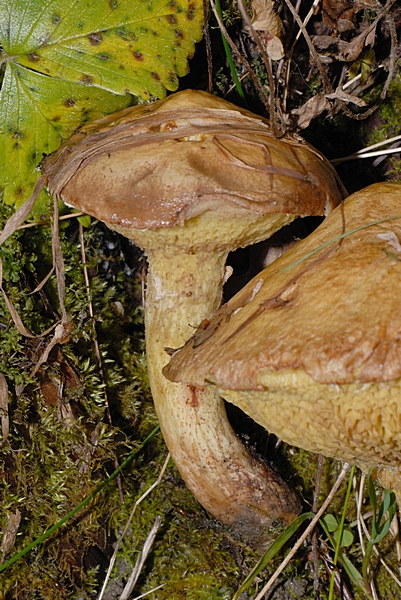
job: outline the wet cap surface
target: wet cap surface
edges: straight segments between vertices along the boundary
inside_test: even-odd
[[[133,107],[90,124],[43,162],[43,172],[47,175],[49,191],[68,204],[107,223],[141,229],[168,227],[179,224],[205,211],[226,206],[238,206],[260,214],[275,212],[304,215],[323,215],[339,203],[343,193],[333,170],[315,149],[293,137],[278,140],[271,135],[267,121],[208,93],[187,90],[150,105]]]
[[[332,213],[316,231],[273,263],[249,283],[226,305],[221,308],[211,322],[180,351],[175,354],[165,372],[169,379],[199,385],[209,380],[226,390],[261,390],[261,377],[268,373],[303,371],[317,382],[327,384],[385,382],[401,377],[401,217],[401,183],[386,183],[374,185],[353,195]],[[331,241],[358,227],[362,229],[335,241]],[[363,228],[375,221],[382,221],[375,225]],[[328,245],[314,253],[323,243]]]

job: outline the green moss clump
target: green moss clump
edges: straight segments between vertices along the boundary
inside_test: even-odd
[[[373,144],[395,136],[399,135],[400,131],[401,113],[401,76],[398,71],[389,87],[388,95],[379,109],[379,118],[375,118],[375,128],[370,132],[369,139],[369,144]],[[390,154],[385,164],[385,173],[386,179],[393,180],[401,180],[401,159],[391,155]]]

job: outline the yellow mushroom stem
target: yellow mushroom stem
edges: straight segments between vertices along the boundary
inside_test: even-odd
[[[221,301],[229,243],[236,247],[242,237],[256,241],[262,236],[260,222],[265,221],[264,235],[293,220],[293,215],[270,215],[257,218],[252,215],[244,215],[233,222],[230,233],[218,226],[229,217],[215,214],[210,218],[203,216],[200,223],[192,221],[179,230],[180,243],[177,243],[177,230],[142,231],[124,230],[125,234],[146,250],[149,265],[144,309],[147,360],[150,384],[156,411],[164,438],[178,468],[188,486],[201,504],[221,522],[233,528],[235,532],[259,549],[264,549],[271,539],[271,528],[279,524],[289,524],[300,511],[301,505],[296,495],[275,471],[248,451],[236,435],[228,421],[223,399],[209,386],[197,387],[168,381],[161,372],[170,359],[165,348],[177,348],[183,345],[203,320],[212,318]],[[192,239],[192,247],[187,246]]]
[[[269,540],[269,529],[277,520],[288,524],[299,511],[300,503],[287,484],[267,466],[249,454],[229,424],[223,400],[208,386],[202,388],[169,382],[161,372],[169,359],[165,347],[179,347],[194,331],[194,327],[205,318],[210,318],[220,304],[226,256],[223,251],[213,256],[207,253],[186,254],[169,249],[162,254],[150,255],[145,308],[146,345],[149,376],[155,407],[164,438],[185,481],[200,503],[221,522],[231,526],[246,539],[251,540],[260,548]]]

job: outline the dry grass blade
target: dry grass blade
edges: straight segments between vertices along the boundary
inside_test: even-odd
[[[245,10],[242,0],[237,0],[238,7],[245,23],[258,47],[264,62],[265,68],[268,75],[270,92],[269,97],[269,103],[270,125],[273,135],[276,135],[275,120],[274,121],[275,107],[275,86],[270,58],[264,48],[260,37],[255,30]],[[283,58],[281,56],[276,58],[272,56],[273,59]]]
[[[0,289],[3,295],[4,300],[7,307],[9,311],[15,325],[20,333],[25,336],[31,338],[35,338],[35,336],[26,328],[14,306],[8,297],[3,287],[2,283],[3,275],[3,263],[0,257]]]
[[[109,400],[102,358],[97,336],[96,326],[94,324],[94,335],[93,342],[98,365],[99,373],[103,386],[103,394],[105,403],[107,419],[110,425],[113,426],[113,422],[111,413]],[[94,315],[93,305],[91,295],[89,274],[88,272],[83,227],[81,223],[79,223],[79,235],[83,272],[86,291],[88,302],[88,307],[90,318],[93,319]],[[124,501],[124,495],[121,477],[120,474],[117,478],[117,483],[119,491],[120,501],[123,505]],[[116,454],[114,457],[114,466],[116,470],[119,466]]]
[[[312,535],[311,544],[312,542],[312,551],[314,574],[314,590],[316,598],[319,598],[319,563],[318,540],[318,535],[316,529]],[[318,461],[318,467],[316,477],[314,493],[313,498],[312,508],[312,512],[316,513],[318,509],[319,498],[320,494],[322,478],[323,474],[324,456],[319,454]]]
[[[65,276],[64,261],[59,238],[59,218],[58,201],[54,198],[54,208],[52,228],[52,244],[53,264],[56,273],[58,293],[61,313],[61,322],[55,328],[54,335],[39,358],[33,370],[32,374],[36,374],[42,364],[46,362],[51,351],[56,345],[66,343],[69,339],[71,331],[72,325],[69,321],[65,305]]]
[[[382,146],[395,143],[401,141],[401,134],[382,141],[363,148],[352,154],[345,157],[334,159],[330,161],[333,165],[338,165],[344,162],[365,158],[373,157],[378,156],[385,156],[392,153],[401,153],[401,147],[392,147],[385,149],[375,151]]]
[[[152,547],[159,528],[163,519],[158,515],[147,538],[146,539],[142,550],[135,565],[134,569],[120,597],[120,600],[128,600],[133,590],[141,572],[142,568],[149,553]]]
[[[38,292],[43,289],[46,284],[47,283],[54,272],[54,265],[44,278],[37,286],[33,291],[28,294],[31,295],[32,295]]]
[[[304,541],[310,534],[329,505],[338,490],[348,471],[350,466],[348,463],[344,463],[341,472],[327,497],[325,501],[310,523],[286,557],[255,599],[256,600],[262,600],[266,592],[270,590],[273,584],[284,569],[291,560]]]
[[[30,223],[26,223],[22,225],[21,225],[16,229],[20,230],[27,229],[34,227],[36,227],[42,225],[47,225],[51,222],[48,220],[40,220],[42,221],[37,221]],[[77,218],[85,215],[86,214],[80,211],[76,211],[78,212],[69,213],[64,215],[59,216],[59,221],[63,221],[72,219],[73,218]]]
[[[59,323],[55,328],[53,337],[47,345],[45,349],[37,361],[33,370],[32,375],[36,374],[41,366],[46,362],[51,351],[57,344],[62,344],[68,341],[71,330],[71,325]]]
[[[2,244],[19,228],[29,215],[32,210],[36,200],[46,183],[47,177],[42,175],[36,183],[33,193],[28,199],[8,220],[5,225],[3,230],[0,235],[0,245]]]
[[[246,59],[241,54],[229,35],[220,17],[215,4],[214,0],[210,0],[211,7],[217,21],[220,29],[227,41],[231,49],[236,55],[238,59],[242,64],[245,69],[249,74],[254,82],[255,85],[259,92],[262,101],[268,112],[270,109],[270,103],[268,98],[257,76],[251,67]]]
[[[4,556],[13,548],[20,523],[21,519],[21,513],[17,508],[15,512],[10,514],[7,526],[4,532],[2,541],[0,549],[1,553],[1,565],[4,561]]]
[[[140,600],[145,597],[164,587],[164,584],[161,584],[161,585],[154,588],[140,595],[135,597],[133,600]]]
[[[135,503],[128,520],[120,537],[116,542],[114,551],[110,561],[109,567],[101,590],[97,600],[102,600],[115,562],[120,545],[129,528],[136,510],[138,506],[151,492],[157,485],[159,485],[163,477],[169,461],[170,459],[170,453],[168,453],[164,463],[157,479],[141,496]]]
[[[54,197],[54,207],[52,227],[52,242],[53,264],[55,268],[57,280],[58,292],[62,319],[61,322],[63,326],[68,327],[68,317],[65,305],[65,274],[64,261],[59,238],[59,217],[58,200]]]
[[[326,72],[317,52],[315,47],[307,31],[304,24],[293,6],[289,0],[285,0],[285,2],[292,15],[294,19],[297,23],[301,31],[308,46],[311,56],[317,67],[321,75],[324,86],[325,93],[331,93],[333,90],[332,86],[327,76]]]
[[[34,375],[45,361],[46,362],[50,352],[55,345],[64,343],[68,341],[71,329],[71,324],[69,323],[64,301],[65,295],[64,263],[58,234],[59,230],[58,225],[59,219],[58,204],[57,200],[54,200],[54,216],[52,230],[52,242],[53,262],[56,273],[61,313],[62,316],[61,323],[55,327],[55,332],[53,337],[38,360],[33,370]],[[38,180],[31,196],[12,216],[6,223],[4,228],[0,235],[0,245],[6,241],[22,224],[29,215],[38,196],[42,190],[48,178],[42,175]],[[3,266],[0,258],[0,289],[3,295],[5,303],[18,330],[23,336],[30,338],[40,337],[32,334],[24,325],[17,311],[4,290],[2,284]],[[47,330],[42,336],[47,334],[49,330]]]
[[[0,373],[0,415],[2,435],[2,439],[1,444],[4,444],[8,437],[9,433],[9,424],[8,401],[8,386],[4,375]]]

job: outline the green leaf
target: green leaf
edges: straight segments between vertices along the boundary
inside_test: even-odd
[[[90,227],[91,223],[91,216],[89,215],[83,215],[79,217],[77,217],[77,219],[82,226],[86,228]]]
[[[324,515],[321,519],[325,524],[329,532],[333,532],[337,530],[338,528],[338,522],[335,516],[329,513]]]
[[[354,536],[353,532],[349,529],[343,529],[341,535],[340,544],[338,544],[342,547],[352,546],[354,540]],[[334,541],[337,542],[339,535],[339,530],[335,530],[333,534]]]
[[[385,493],[383,501],[379,509],[379,515],[374,528],[372,525],[372,535],[371,542],[375,544],[382,540],[386,536],[388,532],[396,510],[397,506],[396,498],[394,493],[387,490]],[[373,536],[373,529],[375,529],[376,534]],[[385,519],[383,523],[383,519]]]
[[[186,75],[188,68],[187,58],[193,54],[195,42],[201,38],[203,10],[202,0],[0,0],[0,42],[2,49],[0,57],[4,75],[0,95],[0,159],[3,167],[0,176],[0,186],[4,188],[5,202],[19,206],[30,194],[38,175],[36,168],[45,154],[52,152],[82,124],[128,106],[133,101],[129,93],[149,100],[151,96],[164,97],[166,90],[175,90],[178,86],[177,76]]]
[[[353,564],[349,558],[343,553],[341,553],[340,556],[341,561],[348,576],[353,582],[363,588],[363,578],[361,574]]]
[[[234,595],[232,600],[238,600],[240,596],[251,584],[255,578],[265,567],[280,550],[283,546],[306,520],[315,517],[315,513],[309,512],[300,515],[284,530],[272,544],[251,571]]]
[[[146,98],[165,95],[165,89],[174,90],[178,87],[177,76],[186,75],[188,68],[187,57],[193,54],[195,42],[200,39],[203,14],[202,2],[197,0],[15,0],[0,0],[0,41],[8,60],[49,76],[96,86],[118,94],[130,93]]]
[[[129,105],[129,97],[120,97],[98,89],[55,79],[9,64],[6,69],[0,96],[0,161],[3,166],[0,175],[0,184],[4,189],[4,199],[6,203],[20,205],[30,194],[38,176],[36,168],[44,154],[49,154],[59,147],[64,138],[68,138],[80,124]]]

